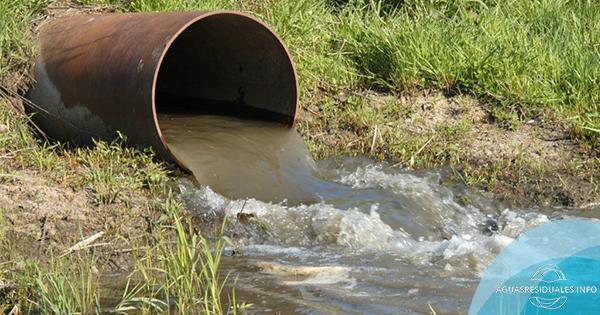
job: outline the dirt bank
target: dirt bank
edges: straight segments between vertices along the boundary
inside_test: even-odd
[[[422,92],[417,94],[403,95],[380,94],[370,91],[359,91],[334,94],[322,92],[308,95],[304,100],[305,109],[302,113],[299,128],[316,156],[322,158],[341,154],[370,156],[412,169],[451,167],[455,174],[451,180],[458,180],[508,203],[517,206],[556,205],[590,208],[597,207],[600,201],[600,156],[598,151],[585,147],[574,140],[568,122],[561,119],[550,109],[534,119],[522,120],[517,116],[504,117],[495,112],[487,104],[467,95],[448,95],[441,92]]]

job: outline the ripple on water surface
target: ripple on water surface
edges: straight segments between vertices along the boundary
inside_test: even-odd
[[[198,117],[169,115],[160,117],[160,123],[171,150],[193,172],[197,182],[208,184],[199,186],[184,177],[179,182],[179,196],[197,216],[209,218],[215,223],[227,216],[231,223],[226,232],[235,242],[234,255],[224,263],[238,272],[238,295],[256,304],[256,313],[367,314],[430,314],[429,303],[441,314],[465,313],[482,272],[502,249],[526,229],[565,216],[554,209],[507,209],[462,186],[444,184],[442,171],[410,172],[383,163],[361,158],[339,158],[314,163],[296,131],[274,124],[214,116]]]

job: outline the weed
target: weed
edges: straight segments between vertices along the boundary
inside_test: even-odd
[[[299,124],[312,152],[318,157],[334,155],[366,155],[415,168],[437,167],[448,163],[461,168],[465,181],[491,190],[502,185],[542,187],[544,174],[553,173],[542,163],[534,163],[522,154],[512,159],[499,158],[495,161],[482,161],[464,154],[462,136],[470,130],[472,122],[466,121],[438,125],[434,130],[413,130],[410,123],[397,122],[414,119],[410,107],[395,99],[407,93],[435,90],[470,95],[489,106],[492,118],[507,130],[518,130],[523,121],[541,117],[550,109],[571,123],[571,135],[588,149],[600,146],[600,58],[600,4],[593,1],[544,0],[522,1],[515,0],[449,1],[425,0],[390,1],[376,0],[242,0],[76,0],[68,5],[109,5],[120,12],[230,9],[246,11],[266,21],[286,42],[299,72],[304,107],[314,106],[316,115],[312,120],[302,120]],[[218,235],[213,243],[195,233],[190,223],[179,217],[179,206],[170,195],[164,196],[168,173],[151,151],[127,148],[124,135],[112,142],[98,141],[88,148],[74,148],[42,140],[31,130],[29,118],[11,107],[4,91],[24,86],[26,72],[36,52],[31,29],[46,13],[51,0],[0,1],[0,123],[9,129],[0,134],[0,183],[16,182],[21,173],[30,172],[52,179],[57,185],[89,191],[95,206],[111,205],[113,211],[127,211],[140,192],[150,199],[163,199],[164,220],[153,229],[148,243],[133,250],[143,253],[115,311],[126,312],[132,309],[173,311],[168,307],[173,300],[177,313],[200,309],[211,314],[243,312],[245,305],[237,306],[234,290],[229,294],[231,301],[224,303],[226,277],[220,277],[219,266],[226,240]],[[97,286],[91,267],[95,261],[82,258],[66,260],[51,258],[50,267],[40,262],[30,262],[6,280],[15,285],[5,297],[4,311],[17,303],[22,311],[35,308],[54,313],[91,312],[100,310]],[[600,159],[592,158],[586,161],[578,158],[559,172],[587,179],[592,183],[589,193],[598,193],[597,172]],[[373,90],[395,96],[392,101],[374,105],[361,91]],[[17,260],[13,241],[8,255]],[[129,206],[118,209],[119,200]],[[567,179],[560,187],[570,185]]]
[[[238,305],[235,300],[235,288],[229,295],[230,300],[228,304],[222,302],[225,287],[230,275],[221,278],[219,268],[224,248],[228,240],[223,235],[224,222],[221,230],[215,235],[215,239],[211,242],[194,232],[191,221],[182,221],[179,215],[180,203],[173,199],[170,193],[162,206],[163,210],[169,223],[157,229],[153,236],[154,244],[146,253],[146,257],[138,262],[135,270],[130,277],[134,279],[141,279],[145,292],[149,292],[151,299],[157,299],[174,302],[178,313],[185,313],[191,310],[200,310],[206,314],[224,314],[242,312],[248,305]]]
[[[18,1],[4,1],[0,2],[0,28],[2,31],[0,34],[0,78],[21,70],[20,69],[25,65],[29,63],[35,51],[33,38],[28,31],[32,20],[45,11],[51,0],[20,0]]]
[[[111,204],[119,198],[127,199],[129,194],[144,188],[149,189],[151,193],[156,194],[161,193],[168,174],[162,164],[155,162],[155,155],[149,148],[142,151],[125,146],[126,137],[119,133],[119,138],[111,142],[99,141],[94,141],[94,146],[90,148],[80,148],[62,151],[66,158],[76,165],[80,166],[82,170],[82,176],[74,184],[79,187],[86,187],[92,191],[95,201],[99,204]]]
[[[208,9],[222,8],[243,10],[247,8],[270,24],[283,37],[296,61],[304,91],[310,91],[319,86],[332,90],[373,89],[387,91],[408,91],[416,89],[440,89],[475,95],[497,107],[496,117],[509,116],[516,111],[521,116],[532,117],[547,107],[555,109],[571,120],[579,138],[593,145],[598,145],[600,90],[597,80],[600,75],[598,64],[600,5],[589,1],[559,1],[537,0],[531,3],[512,0],[490,1],[360,1],[288,0],[257,2],[215,0],[207,2],[191,0],[181,1],[134,0],[124,9],[139,11]]]
[[[98,285],[92,272],[95,268],[95,263],[93,257],[77,257],[65,259],[52,257],[49,270],[45,270],[37,269],[36,292],[37,307],[45,313],[56,314],[88,314],[93,312],[97,314],[101,309],[99,304]]]

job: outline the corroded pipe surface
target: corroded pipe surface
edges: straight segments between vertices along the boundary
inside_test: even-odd
[[[293,126],[296,117],[298,88],[295,71],[290,56],[280,39],[262,22],[246,14],[228,11],[212,12],[143,13],[125,14],[77,15],[54,20],[43,27],[40,35],[39,52],[35,68],[36,82],[26,96],[38,107],[34,116],[35,121],[51,138],[82,144],[90,143],[92,138],[114,140],[117,131],[124,133],[131,145],[153,146],[163,158],[176,161],[164,141],[157,116],[162,113],[179,112],[250,116],[261,119],[274,120]]]

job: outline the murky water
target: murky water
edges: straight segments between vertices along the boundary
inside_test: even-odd
[[[439,314],[465,314],[481,274],[500,250],[526,229],[556,219],[585,214],[575,209],[508,209],[460,185],[445,183],[445,171],[409,172],[387,164],[359,158],[344,158],[321,161],[313,165],[305,148],[294,131],[275,131],[276,126],[263,127],[233,119],[223,118],[213,119],[214,125],[192,126],[187,117],[182,124],[171,117],[173,127],[182,126],[195,132],[189,139],[198,139],[198,146],[179,142],[172,148],[176,155],[185,150],[201,161],[197,166],[188,166],[201,181],[206,178],[210,185],[197,186],[187,179],[180,179],[179,196],[208,225],[220,222],[225,215],[231,223],[226,232],[235,242],[224,265],[239,274],[237,285],[238,299],[254,303],[253,311],[257,313],[288,314],[431,314],[430,306]],[[291,194],[293,202],[274,202],[260,201],[283,199]],[[226,147],[232,138],[236,138],[236,146]],[[238,198],[245,194],[256,198]],[[263,193],[261,187],[267,187],[269,191]]]
[[[285,199],[295,203],[317,201],[316,193],[323,181],[318,180],[316,167],[302,139],[296,131],[275,123],[255,121],[222,116],[204,115],[159,115],[159,121],[163,135],[172,153],[192,172],[199,183],[206,185],[228,197],[245,197],[252,196],[261,200],[279,202]]]

